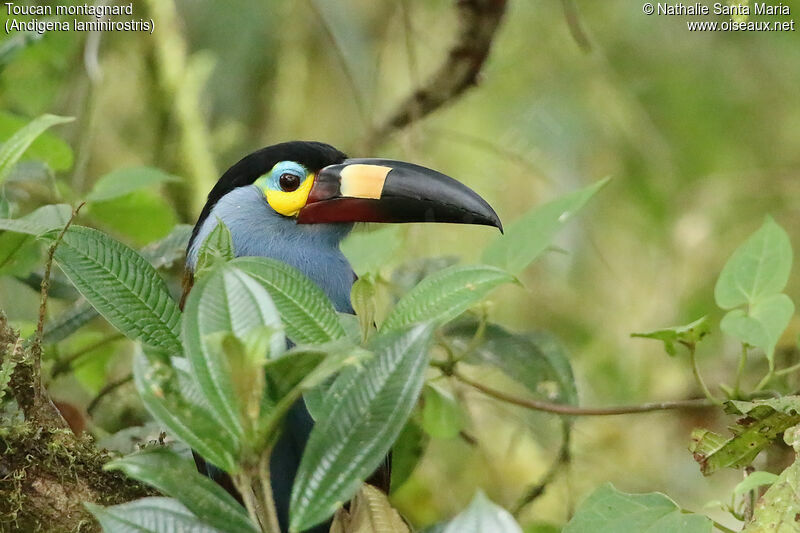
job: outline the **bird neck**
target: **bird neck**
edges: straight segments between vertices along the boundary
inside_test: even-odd
[[[255,256],[273,258],[296,268],[318,285],[332,301],[338,312],[352,312],[349,295],[355,276],[351,267],[339,248],[339,244],[352,228],[352,224],[297,224],[294,218],[282,216],[269,207],[262,192],[256,186],[246,186],[235,189],[220,199],[202,223],[188,251],[187,266],[193,270],[196,264],[200,246],[221,219],[231,232],[235,256]]]

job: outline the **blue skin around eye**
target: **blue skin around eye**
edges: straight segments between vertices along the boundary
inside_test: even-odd
[[[308,174],[308,171],[301,165],[295,162],[289,161],[282,161],[275,165],[271,171],[267,175],[263,176],[256,181],[258,185],[261,179],[266,177],[267,185],[270,189],[279,191],[282,190],[279,184],[279,179],[282,174],[289,173],[296,175],[303,181]]]

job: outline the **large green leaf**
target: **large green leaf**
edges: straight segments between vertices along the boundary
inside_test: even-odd
[[[464,266],[456,265],[437,272],[427,277],[399,301],[381,327],[382,331],[389,331],[403,328],[415,323],[426,321],[442,324],[454,319],[484,297],[492,289],[502,284],[515,281],[515,277],[503,270],[486,265]]]
[[[794,463],[783,471],[770,487],[758,501],[753,510],[753,518],[744,529],[744,533],[795,533],[798,529],[798,517],[800,517],[800,494],[797,489],[800,485],[800,462],[796,458]],[[800,452],[800,425],[786,430],[784,438],[786,443],[793,447],[796,454]]]
[[[522,529],[509,512],[490,501],[483,492],[479,490],[468,507],[443,527],[442,533],[522,533]]]
[[[288,337],[297,344],[323,343],[342,338],[346,335],[339,321],[337,315],[330,301],[320,288],[298,270],[282,262],[268,258],[243,257],[232,260],[231,265],[245,272],[258,282],[267,290],[279,312]]]
[[[767,217],[762,227],[743,243],[733,254],[724,266],[715,286],[715,300],[722,309],[731,309],[745,304],[752,305],[764,298],[781,292],[788,282],[792,261],[792,249],[788,235],[771,217]]]
[[[629,494],[618,491],[609,482],[594,491],[578,508],[570,522],[562,529],[564,533],[712,533],[712,522],[707,517],[683,512],[674,501],[662,493]]]
[[[92,513],[106,533],[136,533],[140,532],[161,533],[173,533],[179,531],[183,531],[195,533],[221,533],[226,530],[215,528],[202,522],[182,504],[175,499],[160,497],[149,497],[126,503],[108,507],[104,507],[89,503],[85,504],[88,510]]]
[[[543,332],[539,333],[517,334],[495,324],[487,324],[477,343],[473,339],[478,327],[477,321],[472,320],[462,320],[447,328],[446,333],[457,349],[466,350],[471,346],[472,350],[468,355],[469,362],[494,366],[538,396],[564,403],[577,404],[578,399],[576,384],[570,363],[561,345],[554,337]],[[551,385],[555,384],[555,391]]]
[[[168,291],[166,284],[153,267],[136,251],[100,232],[91,228],[72,226],[65,234],[55,253],[55,259],[64,273],[92,306],[121,332],[130,338],[139,340],[145,344],[171,354],[181,353],[181,344],[177,334],[180,320],[180,311]],[[52,232],[47,236],[54,237]]]
[[[111,470],[121,470],[131,477],[155,487],[161,492],[177,499],[203,522],[217,528],[227,531],[258,532],[259,530],[249,519],[243,507],[217,483],[199,473],[192,461],[179,456],[165,447],[154,447],[108,462],[104,468]]]
[[[328,391],[321,415],[313,429],[298,470],[291,496],[290,515],[290,528],[295,531],[306,529],[326,519],[343,503],[353,496],[362,480],[378,467],[398,435],[415,404],[423,384],[432,332],[431,324],[425,324],[377,338],[369,345],[376,355],[361,368],[349,368],[342,372]]]
[[[763,449],[782,434],[787,428],[800,423],[800,396],[786,396],[763,400],[726,402],[725,411],[740,417],[730,429],[734,436],[728,438],[704,429],[695,429],[692,434],[692,439],[689,448],[704,475],[709,475],[722,468],[739,468],[749,465]]]
[[[95,184],[92,190],[85,199],[89,202],[99,202],[106,201],[121,197],[132,192],[159,184],[172,181],[179,181],[177,177],[166,173],[159,169],[150,167],[134,167],[115,170],[101,177]]]
[[[242,340],[253,330],[267,325],[273,332],[266,357],[275,357],[283,352],[285,345],[283,330],[278,313],[267,291],[255,280],[239,269],[223,264],[193,287],[185,305],[182,338],[192,374],[217,419],[239,437],[243,437],[242,410],[241,400],[235,392],[233,369],[230,361],[212,340],[214,334],[230,332]]]
[[[483,255],[483,262],[503,268],[515,274],[523,270],[547,248],[555,235],[586,203],[590,198],[608,182],[608,177],[579,190],[558,198],[548,203],[534,208],[506,228],[505,234],[496,238],[486,249]]]
[[[4,141],[0,147],[0,183],[2,183],[9,175],[13,167],[36,138],[49,128],[55,125],[70,122],[75,119],[71,117],[63,117],[47,114],[38,117],[16,132],[8,139]]]
[[[184,259],[186,247],[192,230],[192,226],[182,224],[176,226],[167,236],[146,246],[140,250],[141,255],[157,269],[171,267],[176,261]],[[44,335],[44,343],[50,343],[57,342],[66,338],[86,324],[98,315],[97,311],[86,301],[81,299],[68,308],[55,318],[46,324]]]
[[[195,383],[180,379],[182,374],[159,358],[148,358],[141,350],[137,350],[133,363],[135,385],[145,407],[152,416],[173,434],[189,445],[207,460],[228,472],[237,471],[236,458],[238,450],[235,440],[228,429],[217,422],[211,414],[202,398],[196,398]]]

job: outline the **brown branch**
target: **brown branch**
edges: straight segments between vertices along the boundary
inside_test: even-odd
[[[458,27],[456,42],[450,49],[443,63],[425,83],[399,104],[397,108],[378,126],[369,135],[363,144],[366,154],[383,143],[391,134],[426,116],[459,96],[467,89],[477,84],[480,72],[487,58],[501,20],[506,8],[507,0],[456,0]]]
[[[33,359],[33,371],[34,405],[38,407],[41,403],[41,367],[42,343],[47,306],[47,300],[50,283],[50,279],[55,250],[85,202],[81,202],[76,208],[74,208],[70,217],[63,228],[48,249],[47,257],[44,274],[41,285],[39,315],[35,337],[31,348],[31,352]]]
[[[561,419],[562,427],[562,442],[556,457],[548,470],[538,483],[529,487],[515,504],[512,510],[512,514],[518,518],[524,508],[543,495],[547,487],[554,481],[561,470],[568,465],[571,459],[570,447],[571,441],[571,425],[568,419]]]
[[[604,416],[643,413],[664,410],[699,409],[709,408],[715,405],[707,398],[675,401],[657,402],[626,406],[616,406],[595,408],[575,406],[548,402],[518,397],[489,387],[471,379],[453,370],[452,376],[460,381],[485,394],[502,401],[530,409],[561,415],[572,416]]]

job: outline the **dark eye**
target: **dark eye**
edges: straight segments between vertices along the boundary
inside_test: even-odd
[[[290,173],[283,173],[279,178],[279,184],[282,190],[286,192],[291,192],[296,190],[300,185],[300,177],[294,174]]]

